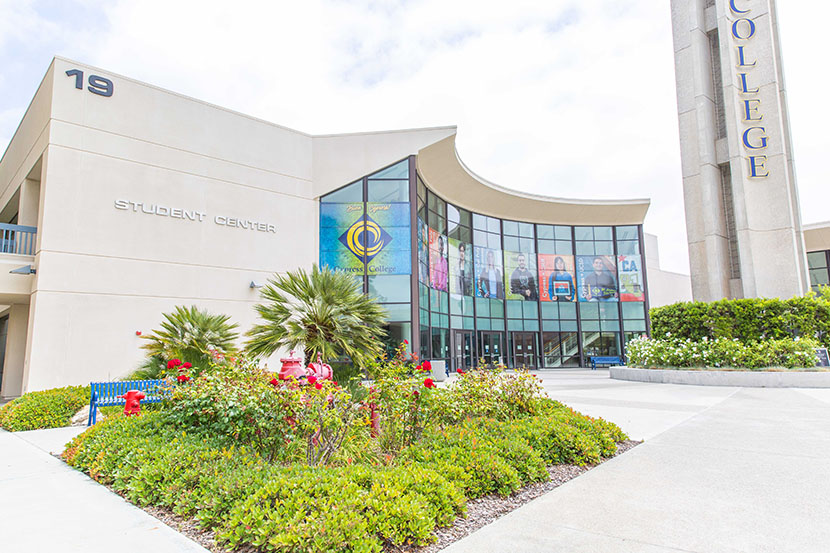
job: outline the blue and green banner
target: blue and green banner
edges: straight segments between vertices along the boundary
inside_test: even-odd
[[[409,203],[371,203],[365,204],[361,203],[329,204],[322,203],[320,207],[320,265],[342,270],[354,274],[365,274],[366,269],[371,274],[411,274]]]

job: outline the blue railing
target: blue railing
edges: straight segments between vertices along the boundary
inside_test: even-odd
[[[4,253],[22,255],[35,255],[36,236],[37,228],[35,227],[0,223],[0,253]]]

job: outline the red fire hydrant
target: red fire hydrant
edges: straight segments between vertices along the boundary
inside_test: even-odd
[[[326,380],[332,380],[333,372],[331,366],[322,362],[322,356],[319,352],[317,358],[317,363],[310,363],[308,367],[312,374],[318,378]]]
[[[146,397],[143,392],[135,390],[130,390],[123,395],[118,396],[116,397],[125,399],[125,405],[123,413],[127,416],[140,415],[141,410],[140,401]]]
[[[302,364],[302,358],[294,358],[294,350],[291,350],[289,357],[280,359],[282,366],[278,376],[280,380],[286,380],[291,377],[299,379],[308,373]]]

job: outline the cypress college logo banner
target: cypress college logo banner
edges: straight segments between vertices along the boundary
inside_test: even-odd
[[[320,265],[356,274],[411,274],[409,215],[406,204],[379,204],[345,203],[343,204],[321,204],[320,231]]]

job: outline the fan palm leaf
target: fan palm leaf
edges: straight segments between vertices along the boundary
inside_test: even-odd
[[[380,338],[384,335],[385,313],[381,306],[362,292],[354,278],[349,274],[327,268],[319,269],[315,264],[310,272],[301,269],[271,278],[261,292],[263,303],[255,307],[263,322],[254,326],[248,333],[247,351],[255,356],[268,356],[280,349],[303,349],[307,361],[315,360],[318,354],[329,361],[346,354],[356,365],[361,367],[381,353]]]

